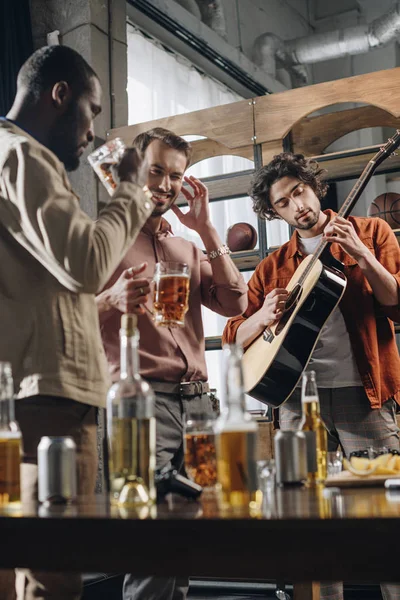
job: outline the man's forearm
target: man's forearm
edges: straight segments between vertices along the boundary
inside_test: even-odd
[[[228,254],[224,254],[210,261],[214,280],[216,284],[227,284],[238,279],[239,273],[231,258]],[[205,228],[199,234],[204,244],[206,252],[209,253],[213,250],[216,250],[221,247],[223,243],[214,226],[210,225]]]
[[[262,332],[265,328],[265,325],[260,318],[257,312],[250,317],[245,320],[238,328],[236,334],[236,343],[240,344],[244,349],[248,347]]]
[[[399,301],[398,294],[398,286],[395,277],[380,263],[372,253],[368,251],[362,258],[358,260],[358,264],[371,286],[375,297],[380,304],[384,306],[397,306]]]

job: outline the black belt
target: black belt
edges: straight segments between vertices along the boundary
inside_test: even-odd
[[[147,381],[155,392],[174,395],[187,396],[194,396],[201,395],[208,392],[210,388],[208,382],[199,381],[181,382],[177,383],[156,381],[152,380]]]

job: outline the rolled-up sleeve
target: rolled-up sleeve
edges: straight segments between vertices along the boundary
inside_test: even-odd
[[[72,292],[95,293],[103,287],[129,246],[135,239],[152,211],[152,206],[138,185],[123,182],[118,186],[112,199],[95,222],[80,208],[78,197],[71,190],[65,172],[53,154],[41,145],[37,147],[26,140],[11,149],[3,166],[1,180],[0,219],[14,238],[27,250],[64,286]]]
[[[247,307],[247,286],[242,276],[233,263],[230,272],[230,277],[223,281],[216,282],[213,273],[209,259],[201,252],[200,259],[202,304],[211,310],[223,316],[230,317],[243,313]]]
[[[400,250],[398,240],[390,227],[386,222],[381,219],[377,218],[375,226],[376,227],[374,239],[374,243],[375,255],[378,261],[393,275],[397,282],[398,298],[397,306],[386,306],[380,305],[383,313],[389,318],[396,322],[400,322]]]
[[[222,335],[222,343],[225,344],[234,343],[236,339],[237,330],[245,320],[258,311],[262,306],[265,298],[264,279],[262,272],[264,266],[264,262],[262,262],[257,267],[248,284],[248,305],[243,314],[230,318],[227,322]]]

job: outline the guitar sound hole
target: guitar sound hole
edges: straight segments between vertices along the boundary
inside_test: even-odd
[[[296,284],[292,291],[290,293],[286,301],[285,306],[285,310],[291,310],[297,303],[300,297],[302,289],[300,285],[301,284]]]

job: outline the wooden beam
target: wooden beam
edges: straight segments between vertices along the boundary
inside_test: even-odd
[[[370,152],[366,153],[360,154],[360,150],[368,150],[368,148],[350,150],[322,155],[313,157],[327,172],[323,176],[324,179],[335,180],[357,178],[361,173],[371,158],[378,152],[379,147],[370,147]],[[375,174],[400,170],[400,155],[394,155],[385,160],[376,170]]]
[[[217,156],[223,156],[230,155],[239,156],[253,161],[254,155],[253,144],[233,149],[214,140],[208,139],[204,139],[191,142],[191,144],[193,151],[191,165],[195,164],[203,160]]]
[[[243,147],[247,147],[253,143],[254,128],[253,115],[253,105],[250,99],[215,107],[136,124],[113,129],[107,133],[107,138],[121,137],[129,146],[138,134],[155,127],[162,127],[170,130],[179,135],[194,135],[203,136],[216,141],[230,149],[237,149]]]
[[[335,141],[348,133],[365,128],[374,127],[387,127],[400,128],[400,119],[381,109],[371,106],[360,107],[336,112],[303,119],[294,126],[291,133],[294,152],[301,153],[309,156],[322,154],[327,147]]]
[[[316,155],[310,157],[317,161],[322,168],[326,169],[326,173],[323,174],[323,179],[335,180],[355,178],[359,176],[369,161],[379,150],[379,146],[370,146],[370,147],[351,149],[338,152]],[[383,173],[396,171],[400,170],[400,156],[395,154],[387,159],[376,169],[375,173]],[[264,156],[269,156],[267,151]]]
[[[211,201],[215,201],[242,197],[246,197],[250,186],[254,171],[253,170],[238,172],[216,177],[203,178],[202,181],[207,187],[209,191],[209,196]],[[188,204],[183,194],[180,194],[176,202],[179,206]]]
[[[255,249],[256,250],[250,250],[235,252],[231,253],[231,258],[239,270],[244,271],[249,271],[255,269],[259,263],[261,259],[260,258],[259,251]]]
[[[400,67],[397,68],[331,81],[261,97],[255,98],[254,113],[255,134],[258,144],[283,139],[302,118],[324,107],[336,104],[352,102],[370,104],[389,112],[395,117],[400,117]]]

